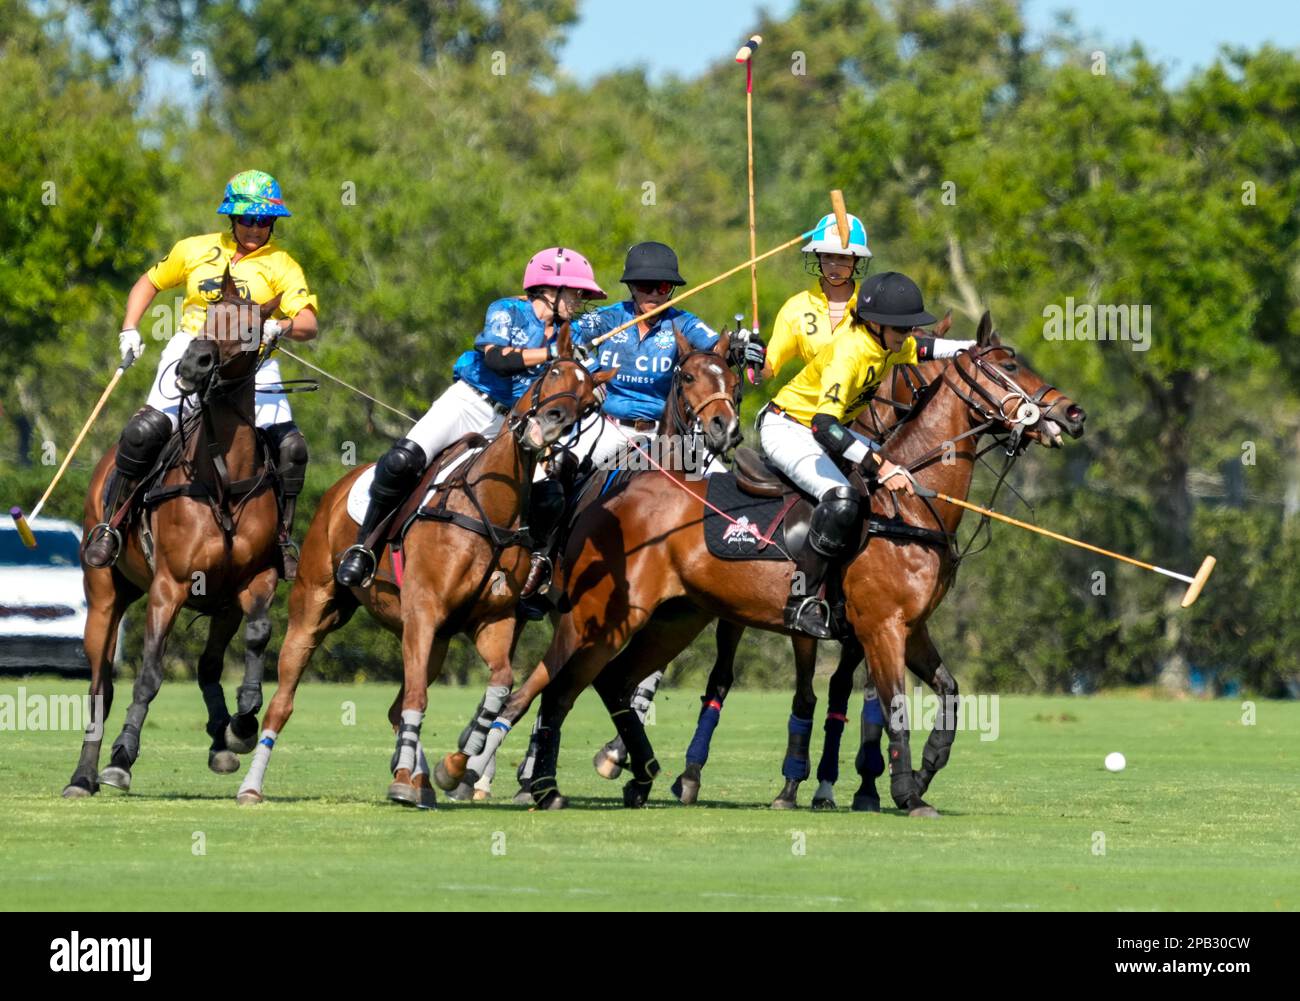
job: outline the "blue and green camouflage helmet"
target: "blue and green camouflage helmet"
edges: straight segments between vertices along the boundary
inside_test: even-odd
[[[233,176],[226,185],[224,199],[216,212],[226,215],[255,215],[277,217],[288,217],[292,215],[284,206],[279,184],[274,177],[260,170],[245,170]]]

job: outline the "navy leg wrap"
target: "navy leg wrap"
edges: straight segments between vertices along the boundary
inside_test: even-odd
[[[813,723],[813,719],[801,719],[791,714],[788,723],[788,739],[787,750],[782,769],[782,776],[788,780],[801,781],[807,778],[810,772],[809,753],[809,744]]]
[[[686,753],[686,765],[696,765],[702,767],[707,761],[713,733],[719,721],[722,703],[718,698],[705,698],[697,723],[697,727]]]
[[[824,725],[824,737],[823,750],[817,770],[817,777],[819,782],[837,783],[839,774],[839,759],[841,740],[847,717],[847,697],[842,704],[832,703],[828,710]]]
[[[865,779],[874,779],[883,774],[885,766],[880,746],[884,721],[879,699],[874,697],[864,702],[862,717],[862,741],[856,761],[857,772]]]

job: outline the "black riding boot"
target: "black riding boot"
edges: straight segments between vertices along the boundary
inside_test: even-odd
[[[104,511],[104,521],[94,526],[87,538],[83,559],[87,566],[98,569],[112,566],[121,550],[121,535],[109,525],[119,507],[134,490],[140,481],[153,467],[160,453],[173,432],[170,417],[147,405],[133,415],[120,437],[115,462],[115,481]]]
[[[370,489],[370,501],[365,518],[359,530],[357,543],[346,550],[336,572],[336,579],[339,584],[349,587],[366,587],[377,569],[377,555],[364,545],[367,539],[393,512],[418,484],[427,466],[427,459],[421,446],[412,440],[403,438],[397,441],[376,464],[375,476]]]
[[[292,531],[297,499],[303,488],[309,455],[305,439],[294,422],[284,422],[267,428],[266,433],[277,453],[276,460],[283,498],[283,504],[278,542],[281,550],[282,580],[294,581],[297,575],[299,550],[292,538]]]
[[[836,631],[832,628],[829,605],[816,596],[832,564],[837,563],[851,548],[858,522],[858,495],[851,487],[836,487],[826,493],[813,513],[807,539],[796,559],[796,567],[801,575],[794,579],[803,586],[793,587],[784,609],[784,622],[787,627],[823,640],[836,639]]]
[[[528,521],[529,531],[534,541],[530,570],[521,593],[521,598],[527,598],[549,585],[553,567],[550,554],[557,528],[562,520],[566,507],[565,489],[561,482],[547,478],[531,485]]]

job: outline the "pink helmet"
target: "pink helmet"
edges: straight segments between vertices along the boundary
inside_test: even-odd
[[[606,299],[606,294],[596,282],[593,269],[587,259],[575,251],[559,247],[551,247],[536,253],[529,261],[524,272],[523,287],[525,291],[541,286],[574,288],[582,291],[585,299]]]

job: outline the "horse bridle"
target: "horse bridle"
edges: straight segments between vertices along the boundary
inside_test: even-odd
[[[739,379],[733,392],[717,392],[710,395],[696,405],[692,405],[685,397],[682,384],[686,362],[699,355],[707,355],[716,358],[715,352],[710,349],[696,349],[680,359],[675,369],[668,396],[669,410],[672,416],[673,433],[694,439],[703,435],[702,409],[715,402],[729,402],[738,418],[742,384]]]

